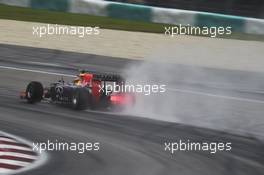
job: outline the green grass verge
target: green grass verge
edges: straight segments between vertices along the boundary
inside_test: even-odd
[[[156,33],[160,33],[164,32],[164,25],[162,24],[151,23],[134,21],[130,20],[117,19],[106,17],[93,16],[84,14],[76,14],[61,12],[52,11],[35,9],[19,7],[11,6],[4,5],[0,4],[0,18],[5,19],[17,20],[24,21],[38,22],[54,24],[61,24],[77,26],[99,26],[100,28],[115,29],[119,30],[136,31],[149,32]]]
[[[60,24],[78,26],[98,26],[101,28],[122,30],[131,31],[136,31],[156,33],[165,33],[164,26],[171,26],[168,24],[163,24],[143,22],[106,17],[102,17],[89,15],[85,14],[75,14],[62,12],[43,10],[27,8],[11,6],[0,4],[0,19],[6,19],[24,21],[38,22],[54,24]],[[251,40],[264,41],[264,35],[253,35],[238,33],[232,33],[232,35],[225,36],[221,36],[221,38],[232,39]]]

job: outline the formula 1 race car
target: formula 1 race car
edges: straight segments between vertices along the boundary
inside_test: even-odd
[[[133,93],[119,92],[113,92],[113,88],[108,87],[115,87],[120,85],[124,85],[125,81],[120,75],[101,73],[94,73],[87,71],[81,71],[77,77],[73,82],[67,83],[62,79],[55,83],[51,83],[49,87],[44,88],[40,82],[34,81],[30,82],[27,86],[26,91],[21,92],[20,97],[22,99],[26,99],[28,103],[34,104],[43,100],[48,101],[52,103],[61,104],[69,106],[74,109],[79,110],[83,110],[88,108],[93,109],[103,108],[106,109],[122,109],[128,106],[134,105],[135,101],[135,97]]]

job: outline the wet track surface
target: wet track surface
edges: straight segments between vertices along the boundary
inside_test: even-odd
[[[218,175],[224,174],[241,175],[248,174],[261,175],[264,171],[264,143],[253,137],[244,137],[227,133],[180,124],[159,121],[136,117],[119,114],[114,114],[96,111],[75,111],[59,106],[43,103],[35,105],[30,105],[18,99],[18,92],[25,87],[29,81],[39,79],[46,84],[57,80],[59,76],[30,72],[6,69],[0,69],[0,78],[1,82],[0,87],[0,124],[1,130],[23,137],[33,142],[47,142],[47,140],[57,140],[65,142],[100,142],[100,150],[82,153],[62,151],[58,152],[48,152],[49,156],[48,162],[37,169],[23,173],[24,174],[38,175],[45,174],[54,175],[93,174],[124,174],[133,175],[137,174],[152,175],[158,174],[162,175],[169,174],[195,175],[199,174]],[[110,71],[119,72],[127,64],[133,62],[129,60],[105,58],[98,56],[30,48],[0,45],[0,65],[7,67],[17,67],[21,68],[56,72],[68,74],[75,74],[77,68],[83,67],[97,71]],[[232,142],[232,151],[213,154],[206,152],[178,152],[171,154],[164,150],[164,142],[171,141],[176,141],[180,139],[185,140],[212,142]],[[240,93],[238,91],[237,95],[244,95],[254,99],[262,100],[259,95]],[[254,106],[254,109],[264,114],[262,106]],[[44,62],[53,63],[49,65],[39,64]],[[197,86],[191,88],[210,89]],[[209,91],[216,92],[212,87]],[[58,63],[61,67],[56,66]]]

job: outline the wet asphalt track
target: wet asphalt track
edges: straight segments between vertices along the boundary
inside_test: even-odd
[[[141,118],[90,111],[75,111],[58,106],[42,103],[35,105],[30,105],[20,101],[18,98],[18,92],[25,87],[28,81],[40,79],[46,84],[53,81],[57,80],[58,76],[4,69],[0,69],[0,126],[1,130],[23,137],[34,142],[45,142],[48,140],[56,140],[67,142],[100,142],[100,151],[89,152],[84,154],[79,154],[75,152],[49,152],[49,161],[43,166],[31,172],[26,172],[22,174],[39,175],[83,175],[81,174],[104,175],[154,175],[158,174],[163,175],[169,174],[190,175],[263,175],[264,171],[264,144],[258,140],[252,137],[243,137],[222,132],[171,123],[163,122]],[[129,60],[107,58],[91,55],[22,47],[18,47],[5,45],[0,45],[0,65],[49,71],[71,74],[76,73],[76,69],[80,68],[86,68],[99,71],[119,72],[127,64],[134,62]],[[215,141],[232,142],[232,152],[220,152],[216,154],[210,154],[207,152],[178,152],[172,155],[168,152],[164,152],[164,141],[176,141],[180,139],[185,140],[213,142]],[[61,67],[50,65],[43,65],[38,62],[47,62],[55,64],[60,64]]]

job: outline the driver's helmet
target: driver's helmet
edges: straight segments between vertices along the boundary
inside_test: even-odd
[[[76,79],[74,81],[75,84],[80,86],[84,86],[91,85],[92,77],[93,79],[93,74],[85,73],[80,73]]]

